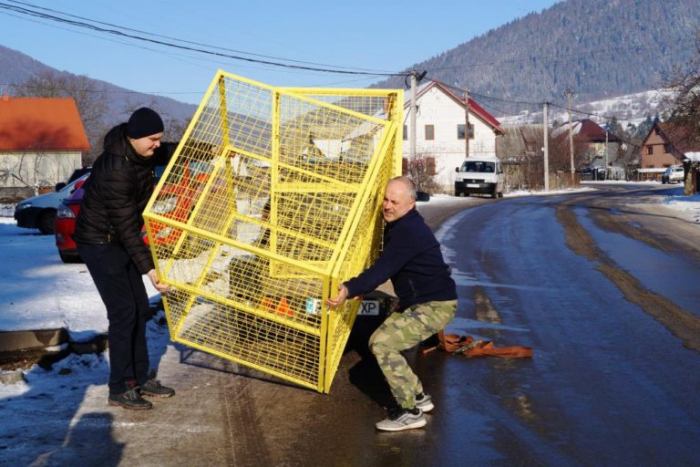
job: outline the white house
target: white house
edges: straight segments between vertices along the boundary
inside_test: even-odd
[[[439,82],[431,81],[419,87],[416,99],[417,105],[416,120],[417,124],[416,145],[416,155],[435,159],[435,181],[449,191],[454,186],[455,167],[460,166],[466,155],[465,128],[465,101]],[[496,157],[496,138],[503,134],[499,121],[482,108],[477,102],[469,98],[469,120],[470,128],[469,157],[489,156]],[[405,103],[403,156],[406,161],[410,156],[410,125],[411,119],[410,92]]]
[[[56,183],[65,181],[81,163],[82,153],[90,148],[82,122],[74,100],[70,98],[12,98],[5,95],[0,98],[0,197],[5,198],[33,196],[36,190],[53,187]]]

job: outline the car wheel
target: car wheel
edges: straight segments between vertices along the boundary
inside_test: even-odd
[[[54,234],[55,224],[55,220],[56,210],[49,210],[42,213],[39,218],[37,222],[37,227],[41,233],[45,235]]]
[[[498,191],[497,187],[494,187],[492,194],[492,198],[496,199],[498,196]]]
[[[498,197],[501,198],[503,198],[504,194],[502,191],[498,193]]]

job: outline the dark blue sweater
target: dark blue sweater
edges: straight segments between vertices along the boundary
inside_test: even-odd
[[[415,208],[402,217],[386,225],[384,241],[384,249],[375,263],[358,276],[344,283],[348,290],[350,298],[370,292],[390,278],[396,294],[399,299],[399,305],[402,310],[415,304],[433,301],[457,300],[456,285],[450,274],[450,269],[443,260],[439,242]]]

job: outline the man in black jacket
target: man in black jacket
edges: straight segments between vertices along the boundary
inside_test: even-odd
[[[426,422],[423,412],[428,412],[434,408],[431,397],[424,392],[420,381],[410,368],[400,352],[408,349],[445,328],[455,315],[457,303],[456,285],[442,256],[440,244],[415,208],[416,190],[414,183],[407,177],[398,177],[391,180],[387,186],[383,204],[383,216],[386,222],[384,249],[375,263],[358,276],[340,285],[338,295],[328,300],[327,304],[334,307],[339,305],[347,298],[357,297],[370,292],[390,278],[399,301],[399,312],[391,314],[370,338],[370,348],[374,354],[396,400],[399,408],[391,411],[388,418],[376,424],[376,428],[383,431],[400,431],[424,426]]]
[[[128,121],[111,129],[104,138],[104,152],[96,159],[90,176],[85,185],[85,193],[76,225],[75,237],[79,253],[86,264],[107,310],[110,369],[108,404],[131,409],[152,409],[152,404],[141,396],[170,397],[176,393],[173,389],[162,386],[159,381],[149,376],[149,362],[146,338],[146,322],[149,318],[149,300],[141,275],[146,274],[155,288],[162,293],[169,291],[169,286],[158,281],[153,260],[149,249],[142,240],[141,231],[144,223],[142,213],[153,191],[154,180],[153,167],[165,163],[174,150],[174,145],[161,145],[164,127],[161,117],[152,109],[142,108],[134,112]]]

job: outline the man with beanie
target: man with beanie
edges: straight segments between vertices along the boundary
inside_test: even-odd
[[[149,318],[149,300],[142,278],[145,273],[155,288],[162,293],[169,291],[169,286],[158,281],[153,260],[148,246],[142,240],[141,231],[144,223],[142,213],[153,191],[155,166],[165,164],[174,151],[176,144],[161,143],[164,127],[162,119],[153,109],[143,107],[135,111],[127,122],[112,128],[104,137],[104,151],[96,160],[89,178],[84,185],[85,193],[76,225],[75,238],[80,256],[84,260],[107,310],[110,368],[108,404],[129,409],[152,409],[152,404],[141,396],[168,397],[175,395],[175,390],[163,386],[149,374],[149,359],[146,338],[146,322]]]
[[[426,420],[423,413],[431,411],[434,407],[431,396],[425,393],[421,382],[408,365],[401,352],[410,348],[445,328],[454,317],[457,305],[456,285],[442,256],[440,245],[433,233],[415,208],[416,188],[412,180],[405,177],[396,177],[388,183],[383,202],[383,217],[386,222],[383,251],[375,263],[358,276],[341,284],[337,296],[328,300],[327,304],[334,307],[339,306],[347,298],[357,297],[370,292],[390,278],[399,301],[399,310],[389,316],[370,338],[369,345],[389,385],[398,407],[390,411],[389,417],[375,425],[380,431],[401,431],[425,426]]]

